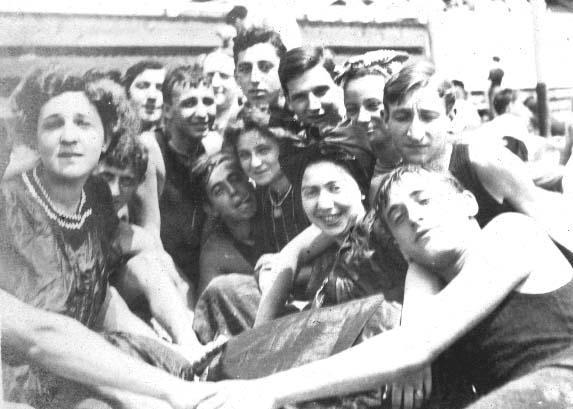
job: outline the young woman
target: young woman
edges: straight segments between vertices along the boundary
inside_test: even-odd
[[[255,183],[261,235],[258,242],[263,246],[263,253],[278,253],[289,241],[306,228],[309,224],[291,183],[281,168],[279,160],[281,146],[289,143],[288,136],[285,131],[280,128],[270,128],[253,121],[247,120],[240,125],[227,131],[226,139],[234,146],[242,168],[245,172]]]
[[[378,215],[388,227],[405,257],[413,267],[408,274],[405,307],[412,301],[410,291],[422,285],[437,286],[437,294],[414,304],[415,312],[406,325],[372,338],[368,341],[330,358],[255,381],[221,385],[226,390],[214,400],[225,394],[228,403],[218,407],[280,407],[289,402],[303,401],[362,390],[386,383],[420,368],[446,350],[455,348],[459,353],[459,361],[482,397],[468,408],[569,408],[572,397],[570,386],[573,379],[572,350],[573,320],[573,269],[545,232],[526,216],[511,213],[498,216],[482,230],[474,217],[478,209],[475,198],[452,178],[445,175],[407,167],[392,172],[382,186],[378,200]],[[417,390],[411,398],[419,402],[424,396],[424,390]]]
[[[3,183],[0,187],[0,264],[0,287],[6,294],[1,304],[9,313],[8,341],[15,347],[2,363],[6,399],[30,403],[35,407],[68,407],[78,401],[63,378],[78,380],[109,394],[118,400],[126,390],[168,401],[175,399],[174,407],[186,407],[183,391],[188,386],[176,378],[159,373],[149,366],[125,359],[124,355],[97,356],[92,348],[98,346],[96,334],[71,327],[68,335],[61,331],[67,327],[46,315],[46,325],[38,325],[32,317],[40,310],[64,315],[93,330],[124,331],[154,337],[153,332],[130,314],[117,292],[109,289],[107,263],[117,225],[109,190],[103,181],[90,177],[102,152],[112,144],[114,132],[133,134],[131,110],[121,88],[109,80],[90,81],[57,68],[33,71],[18,87],[11,98],[21,136],[40,153],[40,165]],[[164,358],[165,368],[188,373],[181,359]],[[148,350],[151,361],[162,361],[162,352]],[[158,380],[158,388],[150,388],[148,375]],[[179,385],[179,397],[174,397],[171,385]],[[63,353],[59,345],[68,345],[69,356]],[[20,326],[14,316],[14,307],[20,315]],[[82,349],[67,344],[82,345]]]
[[[401,302],[403,290],[402,284],[405,271],[398,258],[393,260],[386,254],[383,261],[376,255],[369,258],[365,257],[357,264],[360,257],[356,257],[362,248],[367,248],[369,239],[362,229],[366,211],[364,203],[375,159],[367,142],[351,134],[340,132],[325,138],[319,142],[304,149],[288,169],[289,176],[300,188],[303,207],[306,215],[312,224],[321,231],[323,235],[335,242],[338,250],[336,259],[331,268],[311,277],[311,282],[319,279],[319,289],[314,298],[315,306],[338,304],[353,299],[383,292],[390,300]],[[256,326],[275,318],[291,292],[293,275],[291,270],[286,269],[281,271],[270,290],[264,294],[257,316]],[[396,317],[400,315],[398,306]]]
[[[402,64],[410,57],[406,54],[387,50],[378,50],[348,59],[344,64],[342,72],[336,79],[337,83],[343,88],[346,113],[350,123],[363,127],[377,159],[369,195],[371,203],[381,180],[382,175],[393,169],[400,161],[400,155],[393,145],[389,134],[384,123],[384,112],[383,103],[384,87],[388,78],[395,72],[399,70]]]

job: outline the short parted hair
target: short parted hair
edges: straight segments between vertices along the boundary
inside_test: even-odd
[[[288,95],[287,83],[292,80],[299,77],[309,70],[319,65],[320,64],[325,64],[324,51],[322,47],[299,47],[289,50],[281,59],[278,71],[279,77],[284,94]]]
[[[38,121],[41,109],[50,99],[66,92],[83,92],[87,98],[96,108],[102,122],[104,130],[104,137],[109,150],[113,148],[121,135],[127,135],[134,138],[139,131],[139,122],[136,113],[128,100],[123,88],[112,80],[106,78],[96,79],[90,75],[80,74],[63,67],[51,65],[47,67],[37,68],[30,72],[15,89],[10,98],[10,105],[14,115],[15,122],[14,131],[21,138],[23,142],[31,146],[35,146],[36,142]]]
[[[184,65],[178,66],[172,69],[167,73],[162,89],[164,102],[169,105],[173,103],[173,91],[176,85],[181,85],[195,88],[202,84],[208,84],[208,81],[203,74],[201,65],[197,63],[190,65]]]
[[[209,203],[209,197],[207,189],[210,178],[213,171],[216,167],[226,162],[230,162],[231,164],[236,165],[238,169],[242,170],[237,157],[233,154],[228,152],[219,152],[211,155],[205,154],[196,159],[191,172],[192,176],[197,182],[201,188],[203,197],[202,200],[203,203]]]
[[[275,48],[277,56],[282,59],[286,52],[286,48],[282,41],[279,33],[264,27],[252,27],[240,33],[234,38],[233,53],[235,64],[237,64],[239,53],[259,43],[269,43]]]
[[[437,172],[429,170],[421,166],[409,164],[407,165],[403,165],[396,168],[384,176],[382,180],[374,201],[374,208],[378,218],[384,222],[384,212],[389,202],[391,190],[393,186],[401,182],[405,176],[412,175],[428,175],[435,178],[451,188],[454,193],[461,193],[465,190],[461,183],[449,172]]]
[[[508,88],[499,91],[495,93],[492,103],[495,111],[497,115],[501,115],[501,114],[505,113],[509,105],[517,100],[518,96],[517,92]]]
[[[128,169],[132,170],[138,183],[143,182],[147,170],[148,162],[148,153],[147,148],[140,143],[134,138],[127,135],[121,135],[118,140],[116,145],[112,149],[108,149],[100,158],[100,162],[106,165],[124,170]]]
[[[147,70],[157,70],[165,68],[164,64],[158,61],[154,60],[143,60],[129,67],[121,79],[121,83],[124,87],[129,97],[129,90],[132,84],[137,77],[143,72]]]
[[[446,113],[449,114],[455,103],[455,97],[454,88],[452,82],[441,77],[437,72],[433,63],[425,59],[420,59],[405,63],[401,70],[392,76],[385,85],[383,101],[385,111],[389,113],[389,106],[392,104],[400,104],[404,102],[405,98],[414,91],[425,87],[434,82],[436,83],[438,95],[444,100]]]

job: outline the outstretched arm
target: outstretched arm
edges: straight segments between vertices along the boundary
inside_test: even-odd
[[[0,289],[0,312],[2,316],[2,334],[3,346],[8,353],[15,353],[59,376],[93,386],[113,388],[163,400],[178,408],[193,407],[190,403],[186,406],[182,405],[184,394],[196,393],[194,403],[209,395],[208,385],[192,385],[130,357],[109,344],[101,337],[71,318],[37,309],[26,304]],[[190,396],[187,402],[193,402]]]

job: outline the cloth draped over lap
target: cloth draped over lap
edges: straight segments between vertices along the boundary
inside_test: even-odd
[[[401,307],[399,303],[388,302],[382,294],[365,298],[330,307],[309,310],[289,315],[243,333],[229,340],[215,366],[209,368],[208,380],[237,379],[251,379],[261,377],[328,357],[351,347],[365,337],[391,329],[399,325]]]

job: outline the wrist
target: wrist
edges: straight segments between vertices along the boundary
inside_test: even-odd
[[[276,377],[271,375],[267,377],[255,380],[255,382],[259,383],[257,390],[265,391],[266,396],[270,401],[272,409],[277,409],[282,407],[289,402],[288,397],[283,393],[285,389],[280,387],[279,383],[275,379]]]

